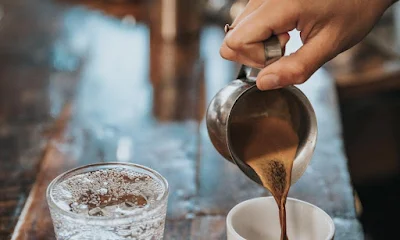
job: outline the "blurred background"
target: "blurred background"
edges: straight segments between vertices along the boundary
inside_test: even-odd
[[[185,153],[196,154],[189,150],[198,139],[192,139],[199,127],[193,123],[202,119],[208,102],[221,87],[234,78],[239,66],[221,59],[218,52],[224,35],[223,26],[227,23],[231,23],[246,5],[247,0],[54,0],[52,4],[47,0],[37,3],[24,2],[23,5],[36,4],[31,10],[41,12],[46,18],[29,21],[32,12],[28,11],[12,15],[24,17],[7,18],[8,13],[16,10],[22,1],[0,0],[0,28],[10,28],[17,24],[25,31],[8,31],[14,34],[1,37],[2,59],[7,59],[0,72],[1,77],[8,78],[13,70],[13,63],[23,53],[30,52],[24,58],[25,74],[40,79],[49,79],[49,82],[33,81],[31,86],[17,83],[16,88],[29,88],[17,102],[12,100],[16,97],[4,86],[0,86],[1,99],[10,99],[9,104],[1,107],[0,122],[22,123],[29,117],[31,122],[50,122],[65,111],[68,100],[74,97],[74,103],[70,107],[74,116],[63,142],[55,142],[61,148],[66,147],[65,142],[84,145],[91,134],[107,148],[114,148],[119,160],[130,159],[132,155],[143,156],[150,144],[166,145],[163,139],[172,140],[177,132],[181,137],[178,142],[170,142],[156,153],[158,157],[167,154],[179,154],[181,148],[190,148]],[[380,240],[384,236],[397,236],[397,223],[387,216],[400,216],[400,108],[400,6],[393,5],[369,35],[359,44],[329,62],[324,68],[334,80],[337,91],[343,129],[343,135],[350,173],[355,190],[357,212],[368,240]],[[37,26],[45,26],[50,35],[62,36],[54,39],[43,39],[40,34],[31,35],[29,29]],[[92,154],[104,159],[114,158],[101,150],[91,154],[82,147],[70,154],[82,157]],[[28,38],[44,47],[31,49],[29,45],[18,46],[18,42]],[[40,69],[51,65],[53,72],[50,76],[42,76]],[[20,161],[27,166],[29,156],[21,156]],[[118,98],[109,98],[109,92],[119,92]],[[86,79],[74,83],[64,79]],[[44,89],[49,92],[34,93],[35,89]],[[17,44],[18,48],[7,48],[10,43]],[[38,149],[31,149],[27,154],[36,154]],[[139,134],[144,137],[140,140],[131,137]],[[174,120],[186,123],[174,126]],[[127,129],[133,136],[123,136]],[[96,54],[96,60],[86,61]],[[45,89],[35,84],[49,85]],[[113,84],[113,79],[118,80],[120,84]],[[196,94],[202,99],[193,99]],[[47,99],[33,99],[39,96]],[[49,24],[48,18],[55,20]],[[114,105],[122,106],[115,110]],[[20,129],[21,136],[26,134]],[[32,105],[33,101],[41,105]],[[55,17],[62,14],[62,19]],[[19,143],[22,147],[28,144]],[[149,130],[151,125],[154,132]],[[36,67],[31,69],[27,65]]]
[[[343,135],[348,162],[353,183],[359,200],[358,211],[367,239],[385,239],[389,236],[395,238],[396,234],[395,228],[397,224],[390,219],[400,213],[400,207],[397,203],[400,199],[400,93],[400,63],[399,59],[400,47],[400,5],[396,4],[391,7],[369,35],[359,44],[338,56],[325,66],[334,78],[338,92],[343,130]]]

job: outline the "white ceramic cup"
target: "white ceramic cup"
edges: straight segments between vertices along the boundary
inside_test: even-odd
[[[278,209],[277,205],[273,197],[261,197],[248,200],[240,203],[233,208],[228,214],[226,222],[227,226],[227,240],[279,240],[281,231],[280,227]],[[296,199],[288,198],[286,203],[287,221],[287,230],[288,238],[292,240],[332,240],[334,236],[335,228],[333,221],[329,215],[321,209],[309,203]]]

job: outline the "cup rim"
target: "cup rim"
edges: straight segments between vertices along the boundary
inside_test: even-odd
[[[247,240],[244,238],[238,233],[236,231],[232,225],[232,215],[236,212],[237,212],[239,208],[245,206],[245,205],[249,205],[254,201],[262,199],[270,200],[271,198],[274,202],[275,201],[273,197],[269,196],[270,197],[260,197],[249,199],[239,203],[232,208],[228,213],[226,220],[227,229],[227,233],[229,232],[233,234],[235,238],[239,239],[240,240]],[[295,202],[309,206],[316,209],[324,215],[328,221],[328,222],[330,226],[330,230],[326,239],[323,240],[329,240],[333,239],[335,232],[335,226],[332,218],[323,210],[317,206],[305,201],[299,199],[287,197],[287,201]]]
[[[91,216],[84,216],[73,212],[67,211],[61,208],[54,200],[51,192],[56,184],[61,182],[60,180],[69,175],[72,174],[71,176],[76,176],[72,173],[78,172],[81,174],[86,173],[84,170],[94,168],[93,171],[104,169],[108,169],[112,167],[124,167],[128,169],[136,168],[152,174],[165,186],[165,190],[161,198],[157,202],[161,203],[165,201],[168,197],[169,191],[169,186],[168,182],[161,174],[154,170],[148,167],[141,165],[132,163],[122,162],[107,162],[105,163],[97,163],[85,165],[71,169],[62,173],[52,180],[48,186],[46,190],[46,197],[48,205],[53,208],[58,212],[69,217],[76,219],[103,221],[113,220],[117,221],[135,218],[139,214],[134,214],[117,217]],[[157,208],[160,204],[152,204],[148,210],[151,211]],[[100,168],[104,166],[106,168]],[[81,173],[79,170],[83,170]]]

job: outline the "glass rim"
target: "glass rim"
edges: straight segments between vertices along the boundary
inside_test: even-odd
[[[136,168],[144,170],[154,175],[157,179],[161,181],[165,188],[165,190],[161,198],[155,202],[159,204],[153,204],[147,209],[150,211],[157,208],[161,203],[165,201],[168,196],[169,192],[169,188],[168,181],[160,173],[155,170],[145,166],[139,164],[124,162],[108,162],[104,163],[97,163],[85,165],[71,169],[62,173],[52,180],[48,186],[46,192],[47,204],[62,214],[73,218],[100,221],[117,220],[115,221],[130,219],[140,215],[140,213],[122,216],[121,217],[87,216],[81,215],[70,211],[66,211],[56,204],[51,193],[57,183],[61,183],[61,179],[66,176],[75,172],[82,170],[88,169],[94,167],[108,166]],[[87,172],[82,172],[75,175],[71,175],[70,177],[85,173]]]

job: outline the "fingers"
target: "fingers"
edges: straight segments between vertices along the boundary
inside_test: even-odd
[[[279,88],[294,84],[299,84],[303,83],[319,68],[327,61],[334,57],[333,54],[333,48],[328,34],[321,31],[318,35],[311,39],[296,52],[288,56],[283,57],[277,61],[263,69],[259,74],[256,81],[257,87],[261,90],[266,90]]]
[[[261,68],[265,67],[265,60],[264,46],[262,42],[250,44],[247,47],[245,52],[236,51],[228,47],[225,41],[224,41],[221,47],[220,51],[220,55],[224,58],[228,60],[235,61],[250,67]],[[290,38],[289,33],[284,33],[277,36],[281,46],[283,50],[285,47]]]
[[[225,40],[221,47],[220,51],[220,55],[224,58],[228,60],[239,62],[245,65],[258,68],[263,68],[264,66],[262,59],[260,62],[260,56],[254,58],[250,57],[246,57],[246,55],[241,54],[231,49],[227,46]],[[244,9],[239,15],[233,22],[230,26],[231,28],[235,28],[237,25],[239,23],[250,14],[260,6],[261,6],[264,0],[250,0],[246,5]],[[262,54],[257,48],[261,48],[261,43],[260,46],[253,46],[250,48],[256,48],[256,49],[255,53]]]
[[[233,29],[228,32],[220,49],[220,53],[223,58],[253,67],[261,68],[265,66],[265,59],[264,46],[262,42],[270,37],[272,33],[278,36],[282,48],[284,49],[286,44],[289,40],[289,34],[285,31],[280,31],[287,29],[294,29],[296,20],[293,24],[281,26],[281,23],[286,23],[288,18],[291,18],[286,7],[281,7],[282,5],[286,6],[288,4],[274,4],[275,0],[251,0],[243,11],[235,20],[231,26]]]
[[[278,35],[293,30],[296,26],[297,20],[296,9],[293,9],[292,1],[280,1],[280,4],[276,4],[274,0],[266,0],[257,8],[239,22],[236,25],[225,38],[226,43],[229,48],[236,51],[246,52],[251,44],[261,42],[269,38],[273,34]]]
[[[228,60],[235,61],[250,67],[261,68],[265,67],[264,66],[264,63],[259,61],[256,61],[251,58],[245,56],[235,51],[234,51],[228,47],[227,47],[225,43],[223,43],[220,49],[220,55],[224,58]]]

